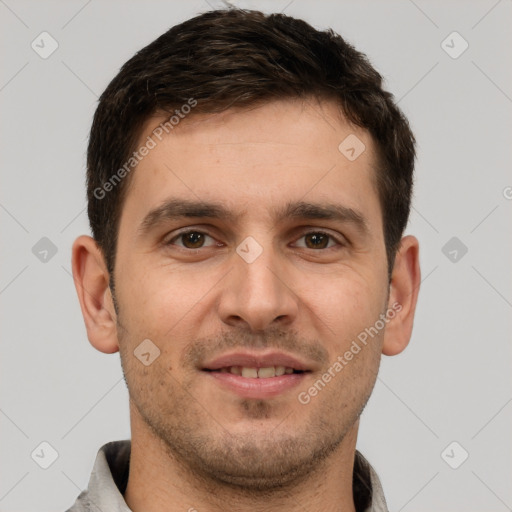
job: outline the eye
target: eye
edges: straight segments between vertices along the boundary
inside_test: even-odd
[[[186,249],[199,249],[205,247],[209,247],[215,245],[221,245],[212,238],[212,237],[200,231],[186,231],[188,232],[183,232],[175,236],[168,241],[165,245],[177,245],[178,247],[182,247]]]
[[[310,232],[303,235],[299,240],[304,240],[303,245],[296,241],[296,246],[299,247],[311,249],[327,249],[332,247],[336,245],[343,245],[332,236],[324,232]]]

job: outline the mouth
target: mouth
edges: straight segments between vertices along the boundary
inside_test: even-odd
[[[224,355],[206,364],[201,369],[203,373],[210,377],[224,389],[234,393],[244,398],[265,399],[277,396],[297,386],[309,374],[313,371],[313,367],[289,354],[277,352],[263,354],[238,352]]]
[[[209,369],[205,368],[204,371],[210,372],[227,373],[240,376],[244,378],[255,378],[264,379],[282,376],[285,375],[298,374],[305,373],[305,371],[279,365],[278,366],[258,367],[235,366],[223,367],[219,369]]]

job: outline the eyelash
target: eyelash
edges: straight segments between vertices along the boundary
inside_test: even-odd
[[[175,235],[170,239],[164,242],[164,246],[175,246],[188,252],[197,252],[219,244],[212,244],[212,245],[195,249],[177,245],[173,242],[188,234],[195,233],[200,234],[215,240],[215,238],[208,234],[200,230],[192,229],[188,229]],[[334,241],[337,245],[337,247],[342,247],[348,244],[331,234],[321,230],[312,230],[303,233],[297,240],[299,240],[309,235],[322,235],[328,237],[329,241]],[[308,249],[314,251],[325,251],[329,249],[336,249],[335,245],[327,248],[314,249],[306,247],[298,247],[304,249]]]

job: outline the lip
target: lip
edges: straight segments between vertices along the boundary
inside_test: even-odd
[[[204,370],[218,370],[224,367],[239,366],[251,368],[263,368],[273,366],[283,366],[293,368],[294,370],[309,371],[313,370],[312,366],[290,354],[282,352],[273,351],[262,353],[255,352],[239,351],[225,354],[205,363],[201,369]]]
[[[257,352],[238,351],[222,355],[204,364],[202,372],[206,377],[211,379],[225,389],[234,393],[243,398],[266,399],[277,396],[298,386],[314,369],[311,365],[287,353],[275,351]],[[218,371],[211,371],[232,366],[255,368],[263,368],[273,366],[282,366],[300,370],[305,373],[296,373],[266,378],[248,378],[229,373],[222,373]]]
[[[266,378],[247,378],[228,373],[210,372],[204,372],[204,374],[209,378],[215,379],[216,382],[225,389],[233,392],[243,398],[262,399],[266,399],[274,397],[283,393],[299,385],[306,377],[310,373],[298,373]]]

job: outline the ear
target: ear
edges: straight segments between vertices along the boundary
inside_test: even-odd
[[[389,356],[398,354],[404,350],[408,344],[412,333],[414,317],[421,279],[419,260],[419,242],[414,236],[407,236],[402,239],[396,256],[391,279],[388,306],[388,311],[395,313],[394,317],[389,316],[390,320],[385,329],[382,353]]]
[[[113,353],[119,351],[116,316],[109,284],[109,276],[102,252],[93,238],[83,235],[76,239],[72,248],[72,267],[73,277],[79,300],[81,309],[90,343],[98,350],[105,353]]]

